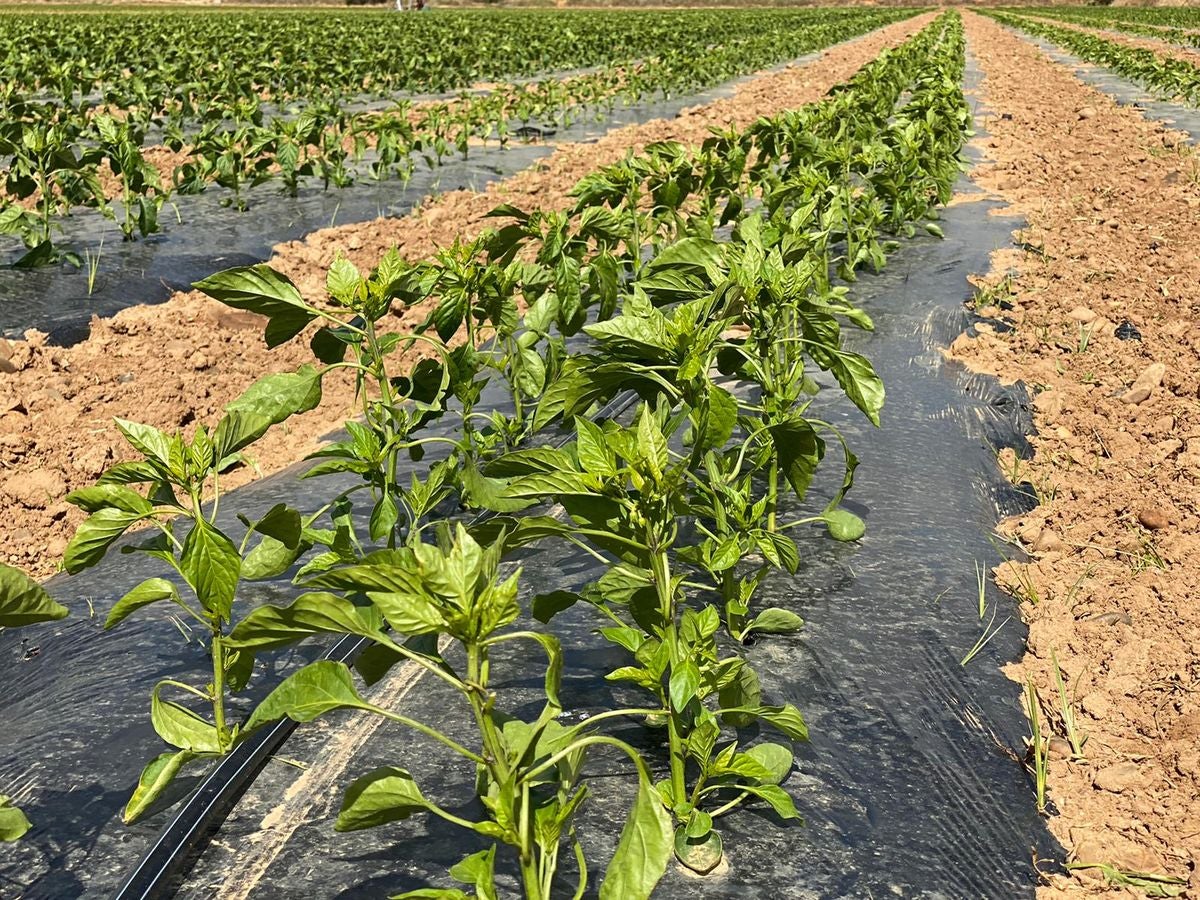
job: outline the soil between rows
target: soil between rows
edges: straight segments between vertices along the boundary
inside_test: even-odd
[[[979,15],[965,14],[967,35],[980,63],[992,109],[984,151],[994,164],[978,170],[974,180],[1007,200],[1029,223],[1020,237],[1027,251],[998,253],[979,300],[1016,327],[1001,334],[983,327],[952,342],[950,356],[1007,381],[1023,380],[1035,390],[1035,455],[1028,461],[1001,458],[1002,467],[1030,487],[1042,504],[1002,529],[1032,554],[1032,562],[1002,564],[996,578],[1020,598],[1030,633],[1026,657],[1009,675],[1037,684],[1044,716],[1063,735],[1053,660],[1061,667],[1069,700],[1087,739],[1083,759],[1073,759],[1062,739],[1051,746],[1049,793],[1057,812],[1048,824],[1077,862],[1190,879],[1190,892],[1200,888],[1200,692],[1200,614],[1192,601],[1200,587],[1200,408],[1196,402],[1200,385],[1200,165],[1183,137],[1084,84],[1034,46]],[[1072,896],[1107,889],[1098,868],[1052,877],[1042,897]]]
[[[117,416],[169,429],[214,420],[222,408],[262,374],[293,368],[312,359],[303,340],[268,352],[258,316],[235,312],[197,293],[178,293],[163,305],[132,307],[109,319],[94,319],[89,339],[69,348],[48,346],[44,335],[29,333],[25,342],[0,342],[0,495],[10,515],[0,539],[0,559],[39,578],[53,573],[81,515],[61,499],[68,491],[91,483],[100,472],[125,455],[125,444],[111,422]],[[677,117],[616,129],[594,143],[565,145],[527,171],[481,192],[453,191],[428,200],[411,217],[379,219],[315,232],[303,240],[277,245],[271,264],[294,280],[306,297],[322,295],[327,267],[339,253],[368,269],[393,245],[409,259],[426,258],[458,237],[470,238],[489,224],[484,215],[502,201],[526,208],[567,206],[567,191],[587,172],[653,140],[703,141],[711,126],[746,125],[754,119],[814,101],[889,46],[895,46],[933,20],[930,13],[880,29],[825,51],[815,62],[767,74],[740,85],[733,97],[690,109]],[[222,481],[228,489],[280,469],[304,457],[348,416],[354,390],[350,379],[327,378],[323,406],[270,433],[256,445],[256,465]],[[393,331],[422,319],[422,311],[399,311]]]

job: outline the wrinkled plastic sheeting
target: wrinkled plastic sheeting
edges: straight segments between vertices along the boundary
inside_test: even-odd
[[[1135,108],[1145,117],[1186,133],[1190,144],[1196,144],[1200,135],[1200,109],[1160,99],[1147,91],[1144,87],[1110,70],[1097,66],[1069,53],[1046,39],[1010,28],[1009,30],[1043,50],[1052,60],[1071,69],[1076,77],[1114,99],[1118,104]]]
[[[1027,731],[1018,688],[999,668],[1022,653],[1026,633],[1013,602],[987,583],[985,600],[996,619],[979,619],[976,573],[1002,561],[991,532],[998,518],[1030,508],[1031,496],[1001,479],[994,455],[1003,446],[1026,452],[1031,423],[1025,389],[965,372],[938,351],[974,321],[961,304],[969,295],[966,275],[987,270],[989,250],[1007,245],[1014,220],[990,215],[996,204],[979,200],[955,205],[944,212],[945,241],[921,235],[893,256],[882,275],[862,275],[853,295],[875,320],[876,331],[851,335],[852,346],[870,357],[888,388],[882,428],[874,429],[832,389],[818,397],[815,412],[839,427],[863,461],[847,506],[867,520],[867,537],[856,545],[836,544],[819,527],[798,533],[802,566],[796,577],[774,572],[755,602],[794,610],[808,622],[798,635],[766,637],[741,650],[761,673],[766,703],[795,702],[812,730],[786,786],[805,820],[782,828],[766,810],[750,808],[719,819],[731,869],[700,881],[671,868],[656,895],[664,898],[1033,897],[1037,880],[1032,861],[1058,852],[1035,809],[1029,776],[1021,763]],[[471,795],[474,771],[420,736],[365,714],[337,716],[294,733],[283,753],[308,767],[268,766],[235,809],[179,894],[191,900],[217,895],[233,885],[257,898],[383,896],[432,884],[450,886],[446,868],[485,845],[470,834],[430,817],[363,832],[333,834],[341,794],[352,779],[384,764],[408,767],[426,794],[462,817],[484,817]],[[587,608],[574,607],[553,620],[567,653],[562,695],[570,722],[643,699],[602,677],[627,659],[593,633],[603,622]],[[589,765],[596,779],[578,831],[594,867],[610,855],[631,797],[631,768],[621,756],[598,754]],[[439,683],[400,668],[367,696],[471,744],[473,728],[459,698]],[[523,553],[522,599],[553,589],[582,587],[602,572],[588,554],[548,544]],[[540,711],[542,659],[532,655],[501,658],[492,666],[505,710],[531,718]],[[785,522],[820,509],[840,484],[839,461],[832,452],[806,500],[780,512]],[[616,731],[649,752],[663,775],[662,734],[631,722]],[[966,667],[959,663],[993,620],[997,634]],[[511,863],[500,871],[501,895],[518,890]],[[571,881],[574,866],[564,851],[564,881]],[[600,872],[593,871],[588,896],[594,896]]]

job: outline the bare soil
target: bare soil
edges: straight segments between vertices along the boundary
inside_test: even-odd
[[[1013,480],[1030,483],[1041,504],[1030,514],[1004,523],[1001,530],[1027,551],[1029,562],[1009,561],[996,570],[997,580],[1018,597],[1030,629],[1027,655],[1009,674],[1037,686],[1044,720],[1056,736],[1050,746],[1050,826],[1077,863],[1190,879],[1189,896],[1200,896],[1200,613],[1195,599],[1200,589],[1200,231],[1200,165],[1181,135],[1112,102],[1030,44],[976,14],[966,14],[968,39],[985,75],[982,86],[990,109],[983,148],[992,161],[977,173],[976,181],[1008,201],[1029,225],[1017,236],[1025,250],[999,253],[976,302],[1015,325],[1011,332],[957,338],[948,353],[974,369],[1025,382],[1035,395],[1035,454],[1031,460],[1001,459]],[[1095,866],[1048,879],[1044,898],[1114,890]],[[1053,672],[1057,659],[1084,752],[1073,758]]]
[[[70,348],[47,346],[44,335],[30,332],[22,342],[0,342],[0,499],[7,517],[0,535],[0,559],[41,578],[54,572],[81,515],[63,499],[67,491],[90,484],[102,470],[129,453],[112,420],[119,416],[170,430],[216,420],[224,406],[261,375],[293,368],[312,359],[303,339],[269,352],[262,338],[262,319],[231,310],[196,292],[178,293],[162,305],[132,307],[108,319],[93,319],[90,338]],[[336,227],[278,246],[270,264],[293,279],[308,297],[322,297],[326,269],[339,253],[368,269],[393,245],[410,259],[427,257],[459,236],[472,237],[488,225],[485,214],[501,202],[549,208],[569,205],[568,190],[588,172],[650,142],[670,139],[697,144],[708,135],[710,126],[745,125],[759,117],[814,101],[888,47],[898,44],[933,19],[927,13],[830,49],[815,61],[752,79],[739,87],[734,96],[685,111],[680,117],[617,129],[595,143],[562,146],[532,168],[481,193],[457,191],[430,198],[413,215]],[[330,379],[321,407],[278,428],[253,448],[256,464],[222,481],[227,489],[278,470],[305,457],[352,412],[353,387],[348,379]],[[396,329],[420,320],[419,312],[400,310]]]

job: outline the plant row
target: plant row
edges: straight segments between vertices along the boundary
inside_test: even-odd
[[[0,16],[0,61],[5,93],[28,96],[36,93],[70,106],[82,100],[111,108],[138,108],[155,115],[204,110],[207,105],[232,108],[237,100],[282,102],[459,90],[479,81],[507,80],[652,56],[668,45],[696,48],[771,31],[790,32],[859,15],[852,11],[825,10],[661,11],[575,11],[566,16],[554,11],[440,11],[420,18],[330,9],[258,11],[174,11],[170,10],[63,13],[13,12]]]
[[[0,208],[0,233],[20,235],[27,251],[16,265],[30,267],[59,261],[52,234],[75,208],[95,208],[117,221],[126,240],[160,231],[162,206],[174,195],[196,194],[215,184],[228,190],[225,201],[244,210],[246,188],[273,181],[292,196],[310,179],[328,188],[349,186],[357,177],[408,179],[418,158],[433,166],[454,153],[467,154],[472,141],[508,143],[512,128],[566,119],[650,96],[691,93],[784,59],[850,38],[901,16],[894,14],[863,13],[798,19],[795,27],[718,38],[701,31],[638,60],[563,79],[551,77],[529,84],[504,84],[485,93],[467,93],[452,101],[416,103],[402,99],[383,111],[350,112],[339,98],[309,102],[301,111],[265,117],[260,100],[240,98],[230,107],[208,99],[206,107],[188,111],[197,124],[186,128],[182,115],[160,123],[151,139],[146,106],[101,113],[82,102],[74,106],[12,98],[0,129],[0,158],[7,161],[4,186],[7,203]],[[184,156],[169,172],[162,172],[145,152],[154,140]],[[100,177],[104,169],[113,177],[107,185]]]
[[[808,737],[800,710],[772,704],[739,646],[749,637],[793,633],[803,625],[795,611],[761,605],[757,593],[773,572],[796,573],[798,530],[818,525],[839,541],[859,539],[865,525],[840,506],[859,463],[835,428],[813,414],[816,369],[830,373],[844,396],[877,425],[885,392],[868,359],[843,347],[842,326],[872,327],[838,280],[886,263],[886,253],[932,217],[949,196],[970,116],[961,90],[964,50],[961,20],[952,12],[867,66],[819,103],[710,136],[699,148],[661,143],[583,178],[570,211],[495,209],[500,227],[417,263],[389,254],[366,276],[342,259],[330,268],[324,302],[308,302],[285,277],[263,265],[223,271],[196,285],[213,298],[263,315],[271,347],[307,337],[314,363],[258,380],[215,425],[187,436],[119,420],[136,456],[69,498],[90,514],[66,550],[65,567],[75,573],[98,563],[129,528],[149,526],[154,537],[123,549],[160,559],[166,576],[145,580],[113,605],[106,628],[153,604],[168,604],[206,636],[213,670],[200,684],[166,678],[151,693],[151,722],[169,748],[146,765],[125,811],[127,821],[143,816],[183,767],[228,753],[260,726],[285,716],[304,722],[338,709],[362,709],[420,733],[461,763],[485,817],[469,821],[427,795],[401,764],[365,773],[348,787],[336,824],[343,832],[430,814],[494,841],[449,873],[481,898],[496,896],[497,847],[508,847],[525,897],[545,898],[561,887],[560,852],[572,852],[581,897],[590,872],[576,822],[599,781],[588,776],[610,753],[627,756],[636,774],[632,805],[599,890],[602,898],[648,897],[673,856],[696,873],[710,873],[725,855],[717,821],[748,803],[763,803],[782,821],[798,817],[783,784],[794,766],[791,742]],[[359,407],[342,440],[319,451],[306,477],[357,475],[312,515],[279,505],[244,525],[238,542],[217,524],[218,480],[266,430],[320,403],[323,377],[344,370],[356,377]],[[592,611],[600,639],[627,652],[627,661],[606,676],[631,699],[572,725],[561,722],[563,658],[554,618],[575,605]],[[323,660],[292,673],[243,720],[231,721],[227,702],[253,679],[260,657],[313,635],[369,638],[354,667]],[[459,699],[474,736],[465,743],[447,721],[425,722],[371,703],[369,689],[402,661]],[[560,543],[593,562],[589,584],[523,596],[510,556],[542,541]],[[511,664],[514,645],[538,654],[544,683],[541,712],[523,719],[494,668]],[[239,584],[290,573],[298,591],[289,605],[239,609]],[[820,509],[798,512],[831,440],[844,464],[840,487]],[[54,602],[35,584],[3,596],[9,611]],[[408,333],[387,330],[395,306],[424,308],[424,322]],[[654,750],[640,753],[611,728],[642,721]],[[632,415],[607,418],[596,413],[623,396],[634,400]],[[462,889],[428,888],[404,896],[464,898]],[[750,727],[777,731],[782,740],[753,742]],[[508,399],[484,409],[484,388]],[[436,449],[438,458],[426,467],[408,465]]]
[[[1160,56],[1152,51],[1122,45],[1098,36],[1053,25],[1040,19],[987,10],[986,14],[1005,24],[1044,38],[1062,47],[1084,60],[1107,68],[1146,87],[1165,99],[1182,101],[1192,105],[1200,104],[1200,68],[1182,60]]]
[[[1083,26],[1136,34],[1185,46],[1200,47],[1200,31],[1170,26],[1164,23],[1154,24],[1141,20],[1129,20],[1116,14],[1117,10],[1100,10],[1084,8],[1058,8],[1040,10],[1034,14],[1038,17],[1058,20]],[[1199,18],[1193,27],[1200,27]],[[1156,10],[1161,13],[1167,10]]]

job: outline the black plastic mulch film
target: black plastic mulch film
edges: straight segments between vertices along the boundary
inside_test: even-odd
[[[874,318],[877,331],[849,338],[875,363],[889,390],[881,429],[873,429],[846,403],[819,398],[821,416],[840,426],[863,462],[847,505],[868,521],[868,536],[858,545],[835,544],[816,529],[800,536],[802,571],[770,578],[758,602],[794,609],[808,621],[800,635],[765,639],[745,650],[761,674],[767,699],[798,704],[812,731],[787,784],[805,821],[782,829],[753,807],[721,820],[731,871],[701,882],[670,870],[656,897],[1010,897],[1034,895],[1033,858],[1059,855],[1034,808],[1030,781],[1019,761],[1026,729],[1017,686],[998,672],[1001,664],[1020,655],[1025,633],[1011,601],[988,588],[1001,631],[966,668],[958,663],[985,627],[977,615],[976,570],[1000,561],[989,535],[999,517],[1020,510],[1029,499],[999,479],[995,450],[1023,444],[1030,426],[1025,393],[944,363],[938,350],[971,323],[963,307],[967,274],[987,270],[990,250],[1007,244],[1014,220],[988,215],[991,203],[968,201],[944,211],[945,242],[922,235],[893,255],[881,276],[861,275],[853,296]],[[0,784],[23,799],[35,830],[0,856],[0,897],[101,897],[112,893],[174,812],[164,807],[131,828],[118,817],[144,761],[161,749],[148,720],[148,692],[158,678],[204,670],[208,662],[197,644],[185,645],[172,622],[152,614],[132,619],[111,635],[99,635],[105,613],[124,591],[158,571],[151,560],[113,554],[92,571],[51,582],[51,592],[72,607],[72,619],[1,635]],[[342,715],[298,729],[279,753],[304,769],[276,760],[267,763],[178,890],[180,897],[377,897],[446,881],[445,869],[475,848],[464,834],[425,820],[335,837],[331,825],[346,783],[376,765],[403,763],[429,795],[449,804],[469,804],[469,777],[401,728]],[[602,679],[616,653],[596,640],[588,610],[576,608],[555,620],[568,652],[563,694],[571,717],[608,707],[613,687]],[[599,778],[579,830],[593,864],[610,852],[630,797],[628,778]],[[526,593],[582,585],[594,576],[592,559],[555,548],[533,548],[522,560]],[[373,691],[417,718],[432,718],[453,734],[456,723],[437,684],[407,680],[402,666]],[[283,499],[304,512],[320,502],[295,468],[238,491],[236,508],[252,517]],[[235,714],[246,710],[288,671],[328,649],[315,641],[275,656]],[[515,659],[495,668],[531,706],[537,701],[539,686]],[[284,581],[244,585],[242,603],[284,602],[289,586]],[[829,459],[805,507],[822,505],[841,477],[837,458]],[[653,737],[632,723],[624,736],[644,746]],[[200,778],[182,778],[170,800],[179,800]],[[615,775],[626,769],[615,757],[597,757]],[[978,83],[978,73],[968,65],[968,86]],[[261,832],[266,816],[278,827]]]

